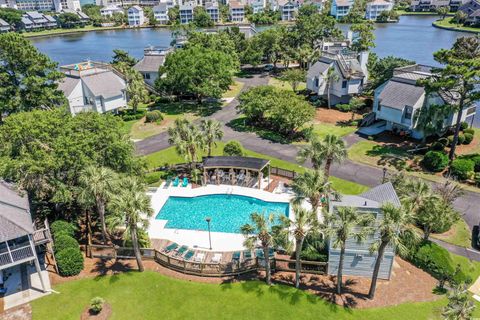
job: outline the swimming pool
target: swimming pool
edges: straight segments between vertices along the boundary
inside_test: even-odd
[[[288,217],[289,213],[289,204],[285,202],[269,202],[251,197],[238,195],[217,194],[192,197],[182,197],[170,196],[157,215],[155,219],[168,220],[165,228],[196,230],[207,230],[207,223],[204,218],[211,217],[211,231],[217,232],[240,233],[240,228],[245,224],[250,222],[250,216],[252,212],[256,212],[268,214],[272,212],[278,215],[284,215]]]

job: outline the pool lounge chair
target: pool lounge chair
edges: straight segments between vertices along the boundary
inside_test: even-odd
[[[242,253],[244,254],[244,258],[245,260],[249,260],[252,259],[252,254],[250,250],[246,250]]]
[[[183,180],[183,182],[181,186],[183,187],[187,187],[188,183],[188,178],[184,177]]]
[[[177,176],[174,180],[172,185],[174,186],[172,187],[178,187],[179,183],[179,179]]]
[[[170,177],[168,177],[165,182],[164,187],[164,188],[168,188],[170,186],[171,182],[172,182]]]
[[[203,262],[205,259],[205,253],[201,252],[200,252],[196,254],[193,260],[196,262]]]
[[[240,260],[240,258],[241,252],[239,251],[235,251],[232,256],[232,260],[238,260],[236,261]]]
[[[163,248],[163,252],[166,253],[168,253],[172,251],[177,249],[179,245],[178,244],[174,242],[167,246],[168,247]]]
[[[222,258],[222,254],[220,253],[215,253],[211,260],[212,263],[220,263]]]
[[[184,245],[182,245],[177,251],[176,249],[175,255],[177,256],[181,256],[188,250],[188,246]]]
[[[185,254],[184,259],[184,260],[188,261],[192,259],[192,258],[195,254],[195,251],[191,250],[190,250]]]

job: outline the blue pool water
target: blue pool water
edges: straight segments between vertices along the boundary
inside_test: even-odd
[[[269,202],[250,197],[237,195],[216,194],[187,198],[189,197],[176,197],[170,196],[156,217],[155,219],[168,220],[165,228],[197,230],[207,230],[207,223],[204,218],[211,217],[211,231],[217,232],[240,233],[240,227],[249,222],[251,213],[256,212],[268,214],[272,213],[288,216],[289,210],[289,203]]]

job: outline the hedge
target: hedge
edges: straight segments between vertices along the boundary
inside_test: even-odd
[[[475,164],[472,160],[466,159],[456,159],[452,161],[450,168],[450,172],[456,177],[460,180],[464,180],[468,179],[471,175],[472,172],[474,172]]]
[[[223,155],[228,156],[243,156],[244,153],[243,148],[240,142],[234,140],[230,140],[232,141],[227,142],[224,147],[223,150]]]
[[[472,142],[474,137],[473,134],[468,133],[464,133],[464,138],[465,138],[463,143],[467,145],[471,143]]]
[[[146,173],[144,179],[146,184],[150,185],[151,184],[157,183],[162,178],[163,174],[163,173],[159,171],[155,171],[155,172]]]
[[[475,135],[475,130],[473,128],[470,128],[463,130],[464,134],[468,133],[474,135]]]
[[[425,155],[423,159],[423,165],[429,170],[435,172],[439,172],[445,169],[448,164],[448,159],[447,155],[442,152],[436,151],[430,151],[425,154]]]
[[[431,149],[431,150],[436,151],[443,151],[445,149],[445,145],[438,141],[433,143],[432,142]]]
[[[61,251],[56,254],[56,261],[58,266],[59,272],[61,276],[71,276],[78,275],[82,270],[84,266],[84,259],[82,254],[79,248],[68,248]]]
[[[145,122],[149,123],[154,122],[160,121],[164,119],[163,118],[162,113],[158,110],[154,110],[146,113],[146,118]]]
[[[53,236],[56,237],[60,236],[60,234],[64,234],[73,237],[75,233],[76,229],[76,228],[73,224],[63,220],[57,220],[50,225],[50,229],[52,233]]]
[[[463,130],[463,131],[469,128],[469,127],[468,123],[464,121],[464,122],[461,123],[461,130]]]
[[[77,249],[79,248],[79,244],[77,240],[70,236],[64,233],[61,233],[60,235],[55,238],[54,245],[55,252],[57,253],[65,249],[71,248],[75,248]]]
[[[464,144],[464,143],[466,139],[464,134],[459,134],[458,137],[457,145]]]

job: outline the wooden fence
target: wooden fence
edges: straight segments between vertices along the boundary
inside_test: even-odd
[[[284,177],[289,179],[293,179],[298,176],[298,173],[295,171],[288,170],[276,167],[270,167],[270,173],[277,176]]]
[[[142,257],[146,259],[152,259],[164,267],[180,272],[191,275],[213,277],[233,276],[264,269],[265,265],[265,260],[259,257],[241,261],[236,260],[232,261],[216,263],[207,263],[203,262],[187,261],[179,257],[174,257],[152,248],[143,248],[141,251]],[[87,249],[91,258],[114,259],[135,259],[133,248],[119,247],[115,247],[103,245],[90,245]],[[301,269],[303,273],[321,274],[325,274],[327,269],[327,262],[301,261]],[[295,271],[295,260],[275,258],[271,258],[270,263],[272,271]]]

